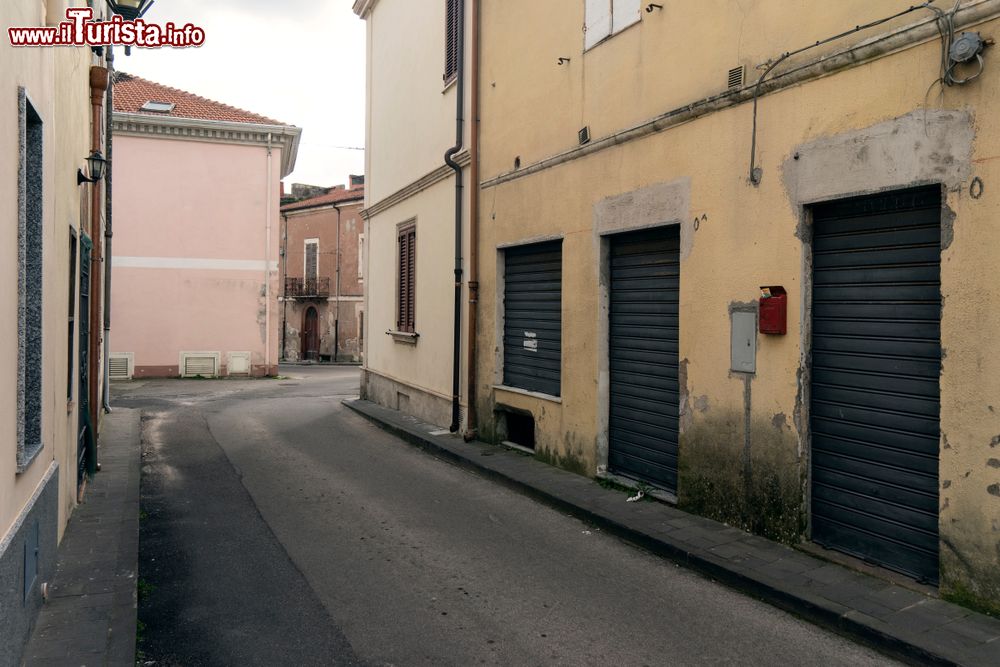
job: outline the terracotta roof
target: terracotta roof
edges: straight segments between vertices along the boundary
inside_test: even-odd
[[[287,212],[323,206],[332,205],[338,203],[355,200],[363,200],[364,196],[364,187],[361,186],[350,190],[344,189],[332,189],[326,194],[288,204],[280,208],[281,212]]]
[[[114,108],[115,112],[140,113],[155,116],[273,125],[287,125],[276,120],[208,99],[174,88],[162,85],[124,72],[116,71],[114,78]],[[141,108],[148,102],[160,102],[175,105],[169,112],[146,111]]]

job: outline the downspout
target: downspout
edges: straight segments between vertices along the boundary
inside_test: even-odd
[[[272,135],[269,131],[267,138],[266,200],[265,248],[264,285],[265,309],[265,363],[264,376],[270,376],[270,353],[271,285],[270,255],[271,241],[270,236],[271,230],[272,184]]]
[[[109,73],[109,83],[107,88],[105,120],[106,127],[105,132],[106,157],[105,176],[105,251],[106,258],[104,270],[104,359],[103,408],[106,414],[111,412],[110,399],[110,351],[112,259],[112,208],[113,138],[113,91],[114,61],[113,46],[109,44],[105,47],[107,51],[107,62]]]
[[[461,352],[461,298],[463,266],[462,243],[463,173],[461,166],[453,159],[463,149],[464,127],[465,41],[465,0],[459,2],[457,22],[456,105],[456,144],[446,152],[444,158],[446,165],[455,171],[455,264],[454,305],[452,422],[449,429],[453,434],[460,429],[460,374]]]
[[[472,0],[471,29],[471,102],[472,125],[470,129],[470,179],[472,189],[470,193],[470,219],[469,294],[467,362],[467,413],[465,438],[467,442],[476,438],[477,432],[477,325],[479,285],[478,281],[479,263],[478,249],[479,235],[479,141],[480,113],[479,108],[480,92],[479,88],[480,82],[480,0]]]
[[[281,348],[279,358],[287,361],[287,264],[288,258],[287,254],[288,220],[287,215],[282,215],[282,238],[280,254],[281,259],[280,264],[281,269],[280,276],[280,286],[282,297],[282,309]]]
[[[337,233],[336,260],[335,315],[334,332],[333,361],[335,364],[338,360],[339,346],[339,324],[340,308],[341,286],[341,210],[339,206],[335,205],[334,207],[337,213]]]
[[[93,433],[96,439],[98,425],[100,364],[102,324],[102,277],[100,267],[103,260],[100,198],[101,194],[101,182],[90,183],[91,207],[90,215],[91,219],[92,248],[90,297],[90,321],[88,386],[88,400]],[[92,134],[91,141],[91,151],[101,150],[102,109],[105,93],[108,87],[108,69],[93,65],[90,69],[90,81],[92,114],[91,123]],[[92,459],[96,462],[96,450]]]

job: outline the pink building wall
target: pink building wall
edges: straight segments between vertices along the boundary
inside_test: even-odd
[[[114,146],[112,312],[111,351],[134,354],[133,377],[178,376],[181,352],[218,352],[223,376],[227,373],[228,354],[250,352],[253,375],[275,374],[279,357],[278,259],[281,150],[257,146],[129,136],[116,136]],[[265,276],[270,284],[270,298],[265,298]]]

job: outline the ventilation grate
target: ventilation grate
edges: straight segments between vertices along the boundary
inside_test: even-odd
[[[129,354],[122,354],[118,353],[110,355],[109,362],[109,376],[111,380],[130,380],[132,376],[132,366]]]
[[[739,89],[744,85],[745,69],[743,65],[729,70],[728,75],[728,89]]]
[[[217,374],[217,357],[214,355],[185,355],[183,366],[183,377],[194,377],[198,376],[207,377],[215,377]]]
[[[228,375],[249,375],[251,371],[251,354],[248,352],[231,352],[228,356]]]

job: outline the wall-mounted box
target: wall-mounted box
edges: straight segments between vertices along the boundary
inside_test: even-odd
[[[759,310],[759,330],[762,334],[785,335],[787,331],[787,294],[784,288],[780,286],[762,286]]]
[[[731,313],[731,370],[734,372],[754,374],[756,370],[756,347],[757,325],[757,314],[751,310],[738,310]]]

